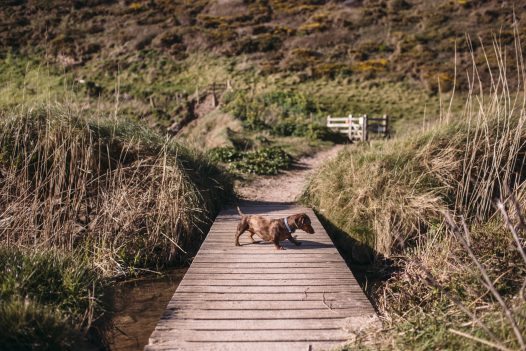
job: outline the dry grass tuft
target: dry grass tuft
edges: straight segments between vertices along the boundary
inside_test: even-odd
[[[30,109],[20,109],[3,114],[0,126],[0,241],[9,245],[19,245],[37,248],[54,247],[69,251],[78,250],[92,257],[95,265],[107,275],[122,275],[131,267],[158,267],[185,258],[203,236],[198,230],[209,222],[229,187],[219,171],[205,160],[174,143],[163,139],[146,129],[131,124],[87,115],[67,106]]]
[[[454,117],[445,112],[442,122],[417,135],[347,150],[324,167],[313,179],[307,191],[307,197],[323,214],[332,219],[337,225],[357,239],[368,244],[384,255],[399,251],[409,243],[421,242],[430,228],[442,222],[441,213],[447,209],[464,214],[471,220],[481,223],[493,215],[492,200],[500,197],[503,187],[516,189],[522,186],[526,174],[523,170],[526,140],[526,131],[524,127],[526,120],[525,106],[526,97],[519,87],[514,95],[506,84],[505,66],[496,73],[494,85],[486,92],[479,83],[480,96],[474,97],[475,83],[471,88],[472,93],[467,100],[463,115]],[[500,53],[499,47],[495,45],[496,54]]]
[[[369,244],[381,254],[391,257],[391,277],[376,286],[374,299],[383,318],[385,328],[375,341],[375,347],[382,349],[481,349],[520,350],[525,349],[526,319],[526,287],[525,220],[521,212],[524,207],[526,176],[524,168],[526,145],[526,101],[524,69],[520,43],[517,39],[516,64],[520,73],[515,87],[508,86],[506,64],[501,49],[496,42],[492,48],[499,59],[499,70],[493,73],[492,85],[487,91],[479,80],[476,64],[470,77],[470,92],[463,114],[457,117],[444,110],[441,122],[414,136],[347,150],[323,168],[312,180],[306,196],[326,217],[353,237]]]

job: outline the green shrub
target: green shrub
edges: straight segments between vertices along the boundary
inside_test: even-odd
[[[257,131],[271,129],[269,125],[275,123],[274,120],[281,120],[285,118],[292,117],[304,118],[313,113],[317,112],[317,107],[313,99],[302,93],[296,93],[289,91],[274,91],[254,96],[250,96],[244,91],[239,91],[230,93],[225,96],[223,111],[230,113],[235,117],[243,121],[244,126],[248,129]],[[278,128],[277,134],[280,133]]]
[[[339,142],[343,142],[346,140],[344,136],[343,139],[340,134],[334,132],[329,128],[325,126],[321,126],[310,123],[301,122],[285,121],[276,123],[272,129],[272,134],[280,136],[287,136],[304,137],[310,140],[317,140]]]
[[[217,162],[229,163],[241,160],[242,158],[242,154],[234,148],[226,147],[216,147],[218,148],[214,148],[209,151],[209,155],[211,159]]]
[[[231,171],[239,173],[249,173],[261,175],[273,175],[278,174],[280,170],[286,169],[290,167],[292,163],[292,157],[279,147],[265,147],[254,151],[238,151],[233,148],[218,148],[212,149],[209,153],[212,158],[219,162],[226,163]]]

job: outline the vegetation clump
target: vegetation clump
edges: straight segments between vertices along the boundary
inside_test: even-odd
[[[108,299],[106,283],[100,271],[95,269],[86,259],[54,249],[38,250],[9,246],[2,242],[0,249],[0,341],[5,349],[29,350],[40,349],[69,349],[82,340],[82,336],[94,325],[101,325],[101,321],[107,317],[106,313]],[[103,338],[103,335],[90,334],[95,338]]]
[[[519,87],[513,94],[507,84],[496,83],[486,92],[481,85],[479,97],[469,95],[461,118],[444,110],[442,120],[414,134],[392,140],[345,150],[334,160],[328,162],[313,178],[305,195],[305,201],[317,208],[342,234],[367,245],[376,253],[377,262],[368,269],[378,274],[370,291],[384,322],[384,329],[372,343],[379,349],[523,349],[526,324],[524,289],[526,274],[526,256],[524,252],[525,165],[524,153],[526,145],[524,94]],[[506,69],[502,65],[496,75],[499,82],[507,82]],[[349,250],[349,258],[353,260],[353,251]],[[517,81],[525,80],[522,74]]]
[[[281,170],[289,168],[292,164],[292,157],[281,148],[275,147],[265,147],[252,151],[239,151],[233,148],[225,148],[221,147],[210,150],[211,157],[219,162],[227,164],[229,170],[238,173],[245,173],[261,175],[276,175]]]

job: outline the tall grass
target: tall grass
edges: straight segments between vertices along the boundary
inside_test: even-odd
[[[467,216],[476,222],[483,222],[494,214],[492,200],[499,197],[503,188],[517,189],[522,186],[525,175],[523,168],[526,137],[525,124],[526,120],[525,105],[526,96],[520,85],[512,93],[506,82],[505,70],[499,47],[495,45],[495,58],[499,58],[497,72],[489,91],[485,91],[481,82],[472,85],[463,114],[446,119],[421,133],[403,138],[347,150],[323,167],[313,179],[307,190],[307,199],[345,231],[373,247],[381,254],[388,255],[398,251],[411,242],[426,240],[421,236],[443,221],[441,214],[446,209]],[[522,74],[519,82],[525,82]]]
[[[526,82],[520,42],[516,40],[516,57],[512,63],[495,41],[491,50],[486,50],[486,69],[491,69],[491,81],[481,82],[476,64],[469,77],[470,86],[463,113],[458,115],[444,111],[441,121],[413,136],[346,150],[320,170],[313,178],[304,197],[337,226],[354,238],[371,246],[381,255],[390,257],[395,273],[377,286],[373,297],[382,315],[385,328],[376,341],[375,347],[386,349],[497,349],[506,350],[523,349],[526,323],[524,287],[526,283],[526,263],[523,258],[525,230],[520,208],[525,208],[526,95],[524,88]],[[506,203],[512,194],[518,198],[500,217],[496,199]],[[506,67],[509,63],[518,65],[518,79],[508,79]],[[517,86],[509,86],[510,81],[517,82]]]
[[[3,243],[33,247],[55,247],[70,251],[80,248],[93,257],[96,265],[107,275],[125,274],[128,267],[155,267],[183,258],[196,242],[195,237],[210,219],[228,190],[228,185],[215,167],[174,143],[163,139],[152,132],[133,124],[86,116],[70,107],[60,106],[3,112],[0,127],[0,160],[1,167],[0,190],[0,239]]]
[[[99,113],[82,110],[76,105],[50,104],[33,108],[20,107],[0,112],[0,344],[9,349],[75,349],[98,329],[108,328],[108,288],[113,279],[142,270],[160,269],[165,266],[186,261],[194,255],[221,204],[231,193],[231,184],[221,171],[202,154],[188,149],[130,121],[104,117]],[[96,342],[99,346],[105,340],[98,335]]]

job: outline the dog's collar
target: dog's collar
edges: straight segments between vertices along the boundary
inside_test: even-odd
[[[295,231],[293,230],[292,230],[288,224],[287,217],[283,218],[284,223],[289,233],[293,233]]]

